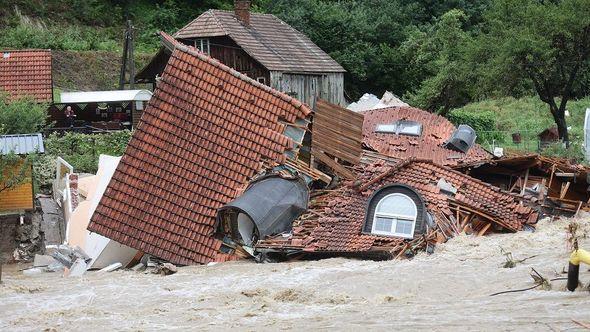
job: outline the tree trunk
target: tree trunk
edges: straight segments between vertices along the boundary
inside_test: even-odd
[[[566,147],[569,147],[569,135],[567,129],[567,125],[565,117],[565,105],[558,107],[556,103],[553,100],[549,105],[551,113],[557,126],[559,137],[566,145]]]

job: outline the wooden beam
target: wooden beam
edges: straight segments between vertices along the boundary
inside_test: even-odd
[[[555,175],[555,176],[560,177],[573,177],[571,178],[575,177],[575,173],[556,172]]]
[[[584,202],[580,201],[577,209],[574,215],[575,216],[577,216],[583,204],[583,203]]]
[[[551,169],[550,180],[549,178],[548,188],[551,188],[551,186],[553,178],[555,171],[555,166],[556,168],[555,164],[553,164]]]
[[[563,183],[562,185],[559,199],[564,199],[565,195],[566,195],[571,183],[571,182],[568,181],[565,185]]]
[[[529,171],[530,170],[528,167],[525,173],[524,184],[522,186],[520,195],[524,195],[526,191],[527,181],[528,183]]]
[[[491,224],[493,223],[489,222],[478,232],[478,236],[480,236],[484,235],[491,226]]]
[[[318,150],[312,149],[312,154],[321,162],[325,164],[333,170],[337,174],[345,178],[350,180],[355,178],[354,174],[342,165],[339,164],[323,152]]]

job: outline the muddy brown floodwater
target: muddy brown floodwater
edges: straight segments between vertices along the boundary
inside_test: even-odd
[[[552,290],[535,290],[489,297],[494,292],[528,287],[535,284],[529,274],[532,266],[547,278],[564,277],[561,271],[567,267],[568,254],[565,228],[570,220],[550,221],[541,221],[535,233],[523,232],[482,237],[460,236],[438,247],[434,255],[422,254],[412,260],[379,262],[343,259],[271,264],[239,262],[180,268],[178,273],[167,277],[128,271],[119,271],[111,273],[88,273],[82,278],[64,278],[54,273],[26,277],[12,266],[5,270],[4,285],[0,286],[0,331],[55,330],[91,331],[118,330],[149,331],[174,329],[187,330],[272,330],[283,329],[306,330],[389,330],[393,329],[439,331],[473,330],[536,331],[573,331],[583,329],[571,320],[590,322],[590,292],[580,289],[573,293],[566,291],[564,280],[552,282]],[[512,253],[516,260],[538,255],[512,268],[502,268],[505,258],[500,252],[500,247]],[[580,279],[586,286],[590,281],[589,266],[583,266]],[[579,219],[585,232],[590,231],[590,215]],[[581,248],[590,248],[590,240],[582,239]]]

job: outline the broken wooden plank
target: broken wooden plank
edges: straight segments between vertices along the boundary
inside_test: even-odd
[[[562,185],[559,198],[562,199],[564,199],[565,195],[566,195],[571,183],[571,182],[567,181],[565,185],[563,183]]]
[[[490,222],[488,222],[478,233],[477,235],[479,236],[483,236],[491,226],[492,223]]]
[[[312,154],[321,162],[332,169],[337,174],[345,178],[350,180],[355,178],[354,174],[349,170],[342,165],[338,163],[327,155],[322,151],[319,151],[312,148]]]
[[[529,176],[529,172],[530,170],[528,167],[525,173],[525,176],[523,185],[522,185],[520,194],[523,195],[525,194],[526,189]]]

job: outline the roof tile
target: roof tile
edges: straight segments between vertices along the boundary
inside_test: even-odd
[[[11,99],[29,96],[40,102],[50,102],[53,100],[52,89],[52,59],[50,50],[0,50],[0,92],[4,91],[8,93]]]
[[[114,240],[178,264],[206,263],[217,259],[220,242],[212,238],[216,209],[235,198],[239,187],[245,185],[252,176],[259,172],[262,164],[276,164],[282,161],[290,140],[281,133],[267,128],[283,129],[278,122],[282,113],[289,114],[295,118],[304,118],[312,111],[285,95],[250,79],[189,47],[177,44],[169,62],[120,163],[87,229],[106,236]],[[224,81],[234,87],[235,91],[213,87],[216,81]],[[280,108],[268,109],[263,106],[281,99],[287,100]],[[255,93],[258,97],[251,103],[239,103],[251,98]],[[178,67],[190,71],[190,75],[183,73]],[[220,255],[219,260],[228,260],[226,256]],[[228,107],[217,107],[227,101]]]

